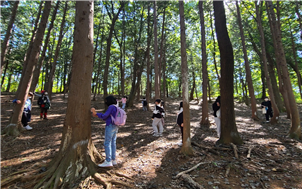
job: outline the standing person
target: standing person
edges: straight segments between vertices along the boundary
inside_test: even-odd
[[[163,131],[162,116],[164,112],[163,108],[161,108],[161,101],[160,99],[156,99],[155,102],[155,108],[153,112],[153,116],[152,117],[153,121],[152,125],[154,132],[153,136],[160,137],[158,136],[162,136]]]
[[[214,111],[214,119],[217,126],[217,135],[220,139],[221,129],[221,114],[220,110],[221,112],[220,107],[220,97],[219,95],[213,104],[212,107]]]
[[[272,107],[271,102],[268,97],[265,97],[263,102],[261,103],[261,107],[265,109],[264,113],[265,113],[266,118],[266,122],[269,122],[269,117],[273,117]]]
[[[28,121],[29,123],[31,120],[31,115],[32,103],[31,98],[33,97],[33,93],[31,92],[29,92],[28,95],[28,97],[25,103],[23,111],[21,120],[23,127],[27,130],[32,130],[33,128],[28,125]],[[14,98],[13,103],[21,104],[21,100],[15,99]]]
[[[182,146],[183,134],[183,102],[180,102],[179,111],[177,114],[177,124],[180,128],[181,132],[181,140],[178,145],[181,146]]]
[[[47,110],[50,108],[51,104],[49,99],[48,94],[46,91],[42,90],[41,93],[41,95],[39,95],[35,93],[36,96],[39,96],[38,103],[39,106],[40,104],[40,109],[41,109],[40,113],[40,117],[42,120],[43,116],[44,113],[44,119],[47,119]]]
[[[122,109],[125,110],[127,100],[127,96],[123,96],[122,100],[121,98],[122,104]]]
[[[145,97],[142,99],[143,111],[147,111],[147,103],[149,102],[147,102]]]
[[[98,165],[100,167],[111,167],[115,165],[117,165],[116,156],[116,142],[118,130],[118,126],[117,126],[113,123],[112,118],[111,116],[115,116],[118,109],[114,106],[117,104],[117,100],[112,96],[109,96],[105,98],[105,102],[108,107],[107,111],[103,114],[104,113],[96,113],[95,108],[92,108],[91,111],[93,115],[93,117],[97,117],[102,119],[106,122],[105,133],[105,139],[104,143],[105,149],[106,159],[103,163]]]

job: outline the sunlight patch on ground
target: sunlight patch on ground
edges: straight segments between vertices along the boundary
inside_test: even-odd
[[[256,139],[250,139],[250,140],[252,143],[256,143],[261,145],[262,143],[262,145],[271,143],[272,142],[276,142],[281,143],[278,139],[272,138],[265,138],[267,139],[261,138],[254,138]]]
[[[214,142],[214,144],[217,140],[217,137],[211,137],[209,136],[205,138],[204,141],[210,142]]]

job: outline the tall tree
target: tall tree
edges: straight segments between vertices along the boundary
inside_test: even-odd
[[[92,142],[91,135],[91,115],[90,111],[91,101],[91,83],[93,64],[93,18],[94,10],[93,1],[76,1],[76,11],[73,55],[72,62],[72,75],[70,85],[70,89],[67,107],[66,117],[64,123],[63,131],[60,148],[58,153],[53,160],[49,163],[47,171],[42,180],[34,188],[39,188],[44,184],[43,188],[71,188],[73,184],[90,175],[95,175],[96,171],[93,162],[95,157],[100,158],[100,157]]]
[[[216,142],[219,143],[228,144],[232,143],[237,144],[241,144],[243,139],[241,139],[237,130],[235,119],[234,104],[234,95],[233,97],[234,89],[234,60],[233,49],[228,33],[226,25],[226,19],[224,5],[224,1],[214,1],[213,3],[214,7],[215,25],[216,32],[219,48],[220,53],[221,71],[220,91],[221,99],[221,132],[220,139]]]
[[[182,83],[182,87],[183,107],[183,140],[182,138],[183,144],[181,150],[181,152],[187,155],[193,155],[193,150],[191,145],[190,130],[190,118],[189,97],[189,87],[188,89],[189,84],[189,80],[188,76],[189,76],[187,61],[186,48],[186,39],[185,26],[184,7],[184,3],[183,1],[179,1],[179,5],[180,23],[181,44],[181,65]]]
[[[288,95],[289,105],[290,105],[291,121],[291,126],[290,130],[289,135],[292,138],[298,139],[302,139],[301,131],[300,118],[300,117],[297,105],[293,91],[289,74],[287,66],[286,59],[282,42],[281,31],[280,27],[278,25],[273,7],[273,6],[272,2],[266,2],[267,6],[269,7],[269,11],[268,14],[270,14],[273,27],[275,34],[275,38],[272,40],[276,40],[277,45],[277,49],[275,49],[280,56],[280,67],[282,71],[283,76],[282,78],[285,85],[286,91]]]
[[[35,91],[37,85],[39,80],[40,72],[42,66],[45,58],[46,53],[48,46],[49,41],[52,29],[53,29],[54,22],[56,18],[58,7],[59,9],[60,1],[57,1],[56,5],[53,11],[52,16],[50,23],[48,27],[48,31],[46,37],[44,41],[44,44],[41,56],[37,65],[34,71],[34,73],[31,86],[30,91]]]
[[[148,26],[148,32],[147,49],[147,69],[146,73],[147,75],[146,88],[147,86],[146,93],[147,108],[149,111],[150,95],[151,91],[150,80],[151,69],[150,60],[150,48],[152,33],[150,24],[151,20],[151,18],[150,11],[151,7],[149,2],[148,9],[148,22],[147,20]]]
[[[120,6],[116,14],[114,11],[114,2],[110,1],[112,10],[110,12],[109,8],[107,4],[105,4],[106,9],[111,21],[111,24],[109,30],[109,34],[107,39],[106,56],[105,67],[104,72],[103,83],[104,97],[105,99],[108,95],[107,87],[108,85],[109,64],[110,60],[112,39],[114,30],[115,24],[118,19],[119,15],[125,4],[125,2],[121,1],[120,2]]]
[[[208,77],[207,62],[206,44],[205,27],[204,18],[204,14],[203,1],[199,1],[199,8],[200,22],[201,32],[202,42],[201,40],[202,46],[201,45],[202,51],[202,81],[203,79],[202,86],[202,100],[203,98],[202,105],[202,118],[200,124],[203,125],[209,125],[208,105],[207,96]]]
[[[154,84],[155,88],[155,98],[158,99],[160,98],[160,77],[159,72],[158,55],[158,47],[157,42],[158,44],[157,37],[157,3],[158,2],[154,1],[153,15],[154,23],[154,42],[154,64],[155,80]]]
[[[11,13],[10,21],[9,21],[5,35],[5,37],[2,43],[1,50],[1,74],[2,72],[3,66],[5,63],[5,56],[7,52],[7,48],[9,44],[9,39],[12,32],[13,25],[15,21],[17,11],[19,3],[19,1],[15,1],[12,8]]]
[[[260,34],[261,48],[262,54],[262,58],[266,82],[268,88],[268,92],[270,97],[271,102],[273,111],[273,118],[272,116],[271,123],[273,124],[277,123],[279,115],[279,111],[277,105],[276,107],[275,99],[271,82],[270,83],[270,78],[269,76],[267,63],[265,43],[264,34],[262,26],[262,20],[260,15],[259,6],[258,4],[257,6],[257,2],[255,2],[256,10],[257,21],[258,29]]]
[[[28,95],[32,79],[33,73],[33,71],[38,60],[40,49],[42,42],[46,26],[50,11],[51,7],[51,3],[52,2],[48,1],[45,3],[43,12],[40,24],[39,25],[35,39],[33,43],[31,53],[29,57],[28,58],[28,63],[26,66],[23,78],[20,82],[18,88],[18,92],[16,95],[16,99],[22,100],[21,101],[21,103],[14,106],[13,113],[11,117],[11,121],[9,125],[6,127],[4,132],[8,135],[15,135],[13,136],[19,135],[19,131],[23,129],[20,123],[21,121],[22,114],[27,96]]]
[[[66,1],[65,4],[63,12],[63,16],[60,28],[59,37],[57,43],[56,49],[53,61],[49,75],[48,84],[48,86],[47,90],[50,98],[51,98],[52,92],[53,84],[55,73],[57,63],[58,57],[59,59],[59,54],[64,34],[64,27],[66,19],[66,14],[68,7],[68,1]]]
[[[245,42],[245,38],[242,24],[241,17],[240,9],[238,3],[238,1],[236,1],[237,13],[238,22],[240,31],[241,40],[242,44],[242,48],[244,56],[245,63],[246,79],[246,80],[248,84],[249,95],[251,99],[252,118],[252,119],[257,120],[259,119],[257,115],[256,99],[255,97],[253,84],[252,79],[250,64],[248,58],[246,46]]]
[[[211,20],[210,18],[211,28],[211,34],[213,42],[213,53],[212,51],[213,60],[215,68],[215,70],[217,77],[219,81],[220,84],[221,77],[218,70],[216,59],[216,45],[214,33],[213,20],[212,22],[213,18],[212,20],[211,10],[210,12],[210,16]]]
[[[159,67],[158,71],[159,75],[159,84],[158,88],[161,89],[162,72],[163,57],[165,52],[164,46],[165,38],[165,23],[166,11],[166,7],[164,4],[163,10],[163,16],[162,27],[161,36],[160,53],[160,57],[158,65]],[[160,90],[160,98],[162,98],[162,95]],[[164,3],[164,1],[162,2]]]

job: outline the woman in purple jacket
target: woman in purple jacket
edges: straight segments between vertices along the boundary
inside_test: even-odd
[[[116,156],[116,141],[118,130],[118,126],[115,125],[112,120],[111,116],[115,117],[117,110],[115,106],[117,103],[116,99],[112,96],[108,96],[107,98],[106,96],[105,102],[108,107],[107,111],[103,114],[104,113],[96,113],[95,108],[92,108],[91,111],[93,115],[93,117],[98,117],[102,119],[106,122],[105,133],[105,140],[104,144],[105,148],[106,159],[103,163],[98,165],[100,167],[111,167],[115,165],[117,165]]]

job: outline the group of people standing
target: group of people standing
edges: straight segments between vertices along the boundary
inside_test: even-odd
[[[29,92],[27,98],[27,99],[25,102],[24,108],[22,114],[21,122],[23,126],[26,130],[32,130],[33,128],[28,124],[31,120],[32,103],[32,99],[34,96],[38,96],[38,104],[40,108],[40,118],[43,119],[47,119],[47,110],[50,108],[51,104],[49,99],[48,94],[46,91],[42,90],[40,94]],[[14,99],[13,102],[13,103],[20,104],[22,103],[22,101],[18,99]]]

